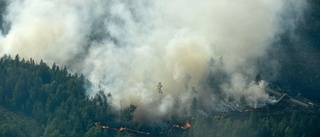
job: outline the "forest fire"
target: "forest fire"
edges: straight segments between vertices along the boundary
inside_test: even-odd
[[[101,128],[106,129],[110,128],[108,127],[110,126],[101,126]]]
[[[189,128],[191,127],[191,124],[187,121],[184,127],[186,128],[184,129]]]
[[[119,131],[127,130],[126,129],[126,128],[120,127]]]
[[[185,125],[181,126],[180,126],[176,124],[173,125],[174,128],[177,128],[186,129],[191,127],[191,124],[187,121]]]
[[[94,125],[99,127],[103,129],[110,129],[116,131],[128,131],[137,133],[142,134],[149,135],[153,133],[150,132],[145,132],[141,131],[128,128],[124,127],[116,128],[110,128],[110,127],[106,125],[102,126],[101,127],[100,122],[93,122]],[[185,129],[183,130],[191,128],[191,123],[190,125],[189,121],[185,121],[187,122],[185,124],[181,126],[177,124],[174,124],[169,130],[165,132],[155,133],[156,134],[165,134],[173,130],[173,128]]]

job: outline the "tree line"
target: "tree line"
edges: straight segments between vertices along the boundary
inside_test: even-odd
[[[0,106],[9,111],[2,111],[2,113],[6,113],[13,112],[22,116],[29,117],[38,122],[39,126],[29,125],[31,127],[35,127],[34,131],[39,133],[33,136],[108,136],[107,130],[103,131],[92,123],[97,121],[103,124],[109,122],[113,123],[120,119],[124,123],[132,120],[132,114],[137,106],[132,105],[124,109],[125,113],[120,118],[116,113],[112,112],[107,102],[111,95],[106,96],[102,91],[93,98],[89,99],[84,88],[84,84],[89,81],[85,80],[83,75],[73,74],[68,73],[66,67],[61,68],[55,64],[50,67],[44,62],[41,60],[38,64],[32,59],[27,60],[21,59],[18,54],[13,58],[9,55],[4,55],[0,60]],[[0,136],[32,136],[20,128],[17,128],[17,123],[0,125]]]
[[[320,120],[319,113],[307,113],[299,111],[290,111],[285,113],[273,114],[266,114],[266,112],[248,112],[244,115],[240,113],[236,113],[236,115],[242,115],[240,116],[221,117],[209,118],[197,118],[191,122],[191,130],[183,132],[182,137],[207,137],[211,136],[220,137],[316,137],[320,135]]]
[[[17,137],[40,136],[91,136],[95,137],[104,136],[125,136],[129,134],[132,136],[143,136],[137,133],[130,133],[125,131],[117,132],[113,130],[103,129],[100,126],[112,124],[119,127],[124,126],[134,128],[137,123],[132,122],[133,114],[138,107],[133,104],[123,108],[121,112],[116,112],[109,106],[108,101],[113,96],[100,91],[94,98],[89,98],[86,94],[85,85],[90,83],[85,79],[83,75],[68,73],[66,66],[61,68],[55,64],[50,67],[43,61],[36,63],[33,59],[25,60],[17,55],[13,58],[9,55],[4,55],[0,60],[0,136],[19,136]],[[209,116],[200,118],[196,115],[198,108],[197,97],[190,102],[192,120],[190,120],[191,125],[191,129],[182,130],[174,129],[160,136],[172,136],[195,137],[215,136],[219,137],[242,136],[250,137],[259,136],[279,136],[283,137],[300,136],[310,137],[320,135],[320,116],[318,112],[312,113],[297,110],[293,111],[286,111],[276,114],[270,114],[262,112],[251,112],[244,115],[241,113],[235,113],[228,116],[215,118]],[[183,123],[184,121],[178,118],[172,118],[168,123],[173,124],[177,122]],[[161,134],[151,134],[146,136],[158,136]],[[142,128],[148,129],[148,127],[139,127]],[[99,123],[98,127],[95,123]]]

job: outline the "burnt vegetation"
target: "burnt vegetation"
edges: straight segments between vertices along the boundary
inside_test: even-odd
[[[131,105],[123,108],[122,112],[114,112],[109,106],[108,99],[113,98],[111,94],[106,95],[101,92],[91,99],[87,96],[84,88],[84,84],[88,83],[82,75],[72,74],[68,73],[66,67],[61,68],[54,64],[49,68],[45,62],[41,61],[37,63],[32,59],[27,60],[21,59],[18,54],[13,58],[5,54],[0,60],[0,110],[1,114],[0,121],[1,124],[0,129],[1,136],[107,136],[181,136],[192,137],[213,135],[214,136],[315,136],[320,134],[320,118],[318,110],[311,110],[294,105],[284,101],[275,105],[265,107],[261,109],[248,109],[241,112],[236,112],[212,115],[205,117],[200,117],[196,115],[197,107],[197,100],[195,97],[190,104],[192,107],[192,116],[186,119],[180,119],[174,116],[162,128],[142,126],[132,121],[135,109],[140,106]]]

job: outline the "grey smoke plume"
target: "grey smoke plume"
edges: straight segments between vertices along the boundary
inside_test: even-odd
[[[11,26],[8,34],[0,36],[0,54],[18,54],[22,57],[27,58],[42,59],[50,64],[66,65],[72,73],[82,73],[93,84],[87,91],[89,96],[93,96],[100,90],[112,94],[112,107],[119,111],[122,102],[123,106],[127,106],[132,103],[138,106],[135,116],[135,121],[158,122],[173,115],[185,116],[189,115],[190,105],[193,97],[197,97],[200,111],[207,113],[219,111],[237,110],[246,105],[253,107],[260,107],[271,101],[270,97],[264,91],[267,84],[264,80],[258,85],[254,85],[254,78],[259,71],[256,66],[256,60],[261,57],[265,57],[266,50],[283,30],[284,23],[291,23],[286,29],[294,28],[294,20],[290,13],[301,10],[304,6],[304,2],[300,0],[251,0],[241,1],[219,0],[205,0],[201,1],[189,0],[161,0],[157,1],[141,0],[133,1],[117,0],[12,0],[8,4],[6,15],[4,15],[5,22]],[[157,85],[161,81],[163,94],[158,94]]]

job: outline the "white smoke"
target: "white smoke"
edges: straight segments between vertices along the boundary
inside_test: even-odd
[[[193,97],[197,97],[200,109],[207,113],[214,111],[224,111],[241,108],[241,97],[244,96],[246,104],[252,107],[261,107],[271,99],[264,91],[267,82],[262,81],[259,85],[254,85],[254,79],[258,71],[255,65],[256,58],[264,57],[268,47],[282,31],[283,22],[295,20],[284,16],[302,9],[305,2],[298,0],[287,1],[283,0],[251,0],[241,1],[219,0],[205,0],[201,1],[189,0],[164,0],[158,1],[140,0],[136,1],[114,0],[10,0],[7,9],[7,13],[4,17],[6,22],[12,24],[8,34],[0,37],[0,54],[17,54],[25,58],[42,59],[50,64],[66,65],[74,73],[82,73],[93,84],[88,90],[88,96],[93,96],[100,90],[112,94],[112,106],[117,110],[132,103],[138,106],[135,116],[136,121],[160,121],[175,114],[183,116],[188,112]],[[161,81],[163,94],[158,94],[157,85]]]

